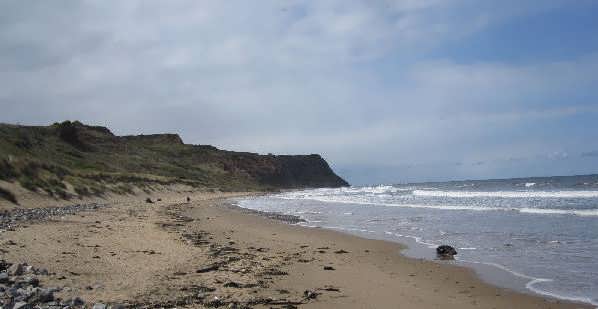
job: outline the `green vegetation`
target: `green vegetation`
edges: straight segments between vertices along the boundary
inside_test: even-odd
[[[267,190],[285,188],[347,185],[344,181],[332,172],[325,161],[319,155],[297,156],[280,156],[233,152],[220,150],[212,146],[184,144],[177,134],[162,134],[118,137],[112,134],[107,128],[85,125],[79,122],[66,121],[48,126],[23,126],[0,124],[0,180],[19,183],[23,187],[32,191],[44,192],[55,197],[66,199],[77,196],[101,195],[107,192],[122,194],[132,194],[135,187],[148,191],[157,185],[185,184],[193,187],[226,191],[239,190]]]

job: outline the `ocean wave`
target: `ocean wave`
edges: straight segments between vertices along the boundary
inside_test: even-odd
[[[413,195],[417,196],[432,197],[470,198],[483,197],[510,198],[598,198],[598,191],[522,191],[459,191],[419,190],[413,190]]]
[[[470,211],[507,211],[532,214],[545,215],[572,215],[588,217],[593,217],[598,216],[598,209],[557,209],[535,208],[513,208],[484,206],[462,205],[431,205],[409,204],[385,203],[371,202],[352,199],[328,197],[309,197],[304,199],[328,203],[353,204],[362,205],[388,207],[396,207],[413,208],[447,210]],[[296,198],[277,196],[277,198],[291,200]]]
[[[534,208],[522,208],[517,210],[522,213],[541,214],[547,214],[566,215],[571,214],[579,216],[598,216],[598,209],[556,209]]]
[[[402,188],[396,187],[389,185],[380,185],[376,186],[354,187],[330,188],[323,188],[307,190],[286,192],[278,195],[293,198],[297,198],[313,196],[333,196],[352,195],[350,196],[359,195],[385,195],[400,192],[409,192],[413,190],[413,188]]]

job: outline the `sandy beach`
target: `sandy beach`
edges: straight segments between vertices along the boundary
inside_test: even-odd
[[[22,221],[0,234],[1,258],[10,263],[25,263],[49,273],[37,275],[40,287],[56,287],[55,298],[65,300],[79,297],[89,306],[98,303],[136,307],[161,308],[181,307],[196,308],[213,307],[238,308],[592,308],[588,305],[563,302],[495,287],[483,282],[470,270],[452,265],[408,258],[401,255],[402,246],[396,243],[365,239],[333,231],[300,227],[236,208],[225,199],[249,193],[201,193],[172,191],[151,194],[152,203],[146,203],[144,195],[110,199],[101,208],[35,221]]]

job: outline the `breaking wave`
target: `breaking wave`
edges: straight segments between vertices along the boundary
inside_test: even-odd
[[[485,191],[487,192],[479,191],[461,191],[417,190],[413,190],[413,195],[417,196],[432,197],[468,198],[490,197],[497,198],[598,198],[598,191],[575,191],[571,190],[567,191]]]

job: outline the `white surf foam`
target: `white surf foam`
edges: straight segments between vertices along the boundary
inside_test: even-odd
[[[466,198],[483,197],[508,198],[598,198],[598,191],[484,191],[451,191],[429,190],[414,190],[412,194],[416,196],[435,197]]]
[[[555,209],[533,208],[522,208],[517,210],[522,213],[540,214],[567,215],[574,215],[587,217],[591,217],[598,216],[598,209]]]
[[[399,207],[410,208],[431,209],[448,210],[471,211],[507,211],[543,215],[572,215],[590,217],[594,217],[598,216],[598,209],[557,209],[535,208],[515,208],[493,207],[462,205],[429,205],[409,204],[387,203],[381,203],[364,201],[357,199],[338,197],[325,197],[321,196],[317,197],[303,197],[302,199],[312,200],[321,202],[330,203],[352,204],[373,206],[388,207]],[[293,197],[283,196],[276,196],[277,198],[291,200],[298,199]]]

